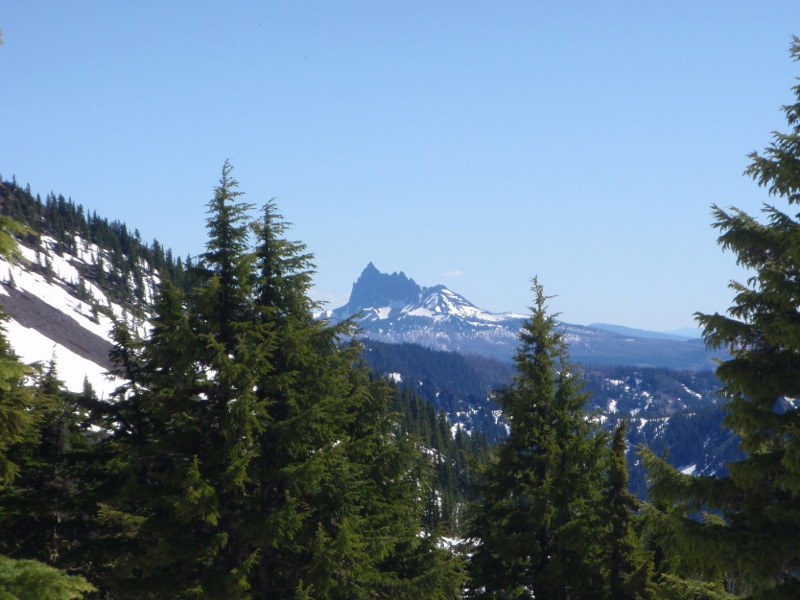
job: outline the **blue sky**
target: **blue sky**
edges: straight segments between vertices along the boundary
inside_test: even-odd
[[[792,34],[800,35],[800,1],[553,2],[329,2],[117,2],[10,0],[0,10],[5,45],[0,48],[0,175],[30,184],[34,193],[60,193],[110,219],[118,219],[183,256],[203,252],[206,206],[225,160],[230,158],[246,200],[260,205],[273,197],[292,226],[289,237],[305,242],[316,257],[315,296],[332,308],[345,304],[353,282],[370,260],[383,272],[402,271],[422,285],[444,284],[486,310],[525,312],[531,301],[530,278],[537,274],[564,321],[582,324],[601,322],[665,331],[693,325],[693,312],[723,311],[732,303],[727,281],[746,278],[732,255],[721,252],[711,225],[710,205],[735,206],[756,214],[769,196],[743,175],[749,152],[769,145],[772,131],[788,129],[779,107],[789,102],[800,66],[787,57]]]

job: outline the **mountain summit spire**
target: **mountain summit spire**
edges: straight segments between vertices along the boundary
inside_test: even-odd
[[[386,274],[379,271],[372,262],[369,262],[357,280],[353,285],[349,301],[345,306],[338,310],[351,315],[364,309],[387,306],[401,306],[416,303],[419,299],[423,289],[402,272],[398,273]]]

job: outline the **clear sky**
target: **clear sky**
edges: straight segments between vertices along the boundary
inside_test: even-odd
[[[182,256],[204,251],[206,204],[228,158],[247,200],[260,205],[275,196],[281,213],[293,224],[289,237],[306,243],[317,259],[314,296],[334,308],[346,302],[353,282],[370,260],[383,272],[403,271],[423,286],[444,284],[486,310],[525,312],[531,301],[530,278],[537,274],[563,321],[581,324],[606,322],[661,331],[693,326],[693,312],[723,311],[732,303],[727,281],[747,277],[717,245],[709,205],[736,206],[755,214],[770,197],[742,174],[750,151],[768,146],[772,131],[788,129],[780,107],[789,102],[800,66],[788,58],[791,35],[800,35],[800,1],[463,1],[140,1],[136,2],[9,0],[0,9],[0,173],[45,196],[51,190],[163,243]]]

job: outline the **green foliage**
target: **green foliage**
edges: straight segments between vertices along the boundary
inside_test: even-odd
[[[20,255],[14,235],[20,235],[26,232],[25,226],[5,215],[0,215],[0,256],[4,257],[13,261],[19,259]]]
[[[472,514],[470,537],[476,540],[472,561],[473,596],[484,598],[608,598],[608,577],[601,545],[605,532],[600,511],[606,451],[606,437],[584,411],[587,399],[568,359],[562,333],[557,330],[554,317],[547,312],[546,297],[540,284],[534,279],[535,304],[520,333],[520,345],[515,357],[517,372],[512,383],[498,396],[511,429],[510,437],[500,445],[497,461],[489,466]]]
[[[34,427],[35,417],[30,410],[32,402],[30,390],[25,387],[25,378],[32,374],[32,369],[22,364],[12,350],[4,333],[0,329],[0,492],[12,482],[18,470],[18,465],[8,457],[8,452],[16,445],[26,440]],[[11,261],[20,255],[13,234],[23,231],[22,226],[7,217],[0,215],[0,256]],[[4,317],[0,314],[0,320]]]
[[[724,591],[720,584],[706,582],[689,578],[683,578],[668,574],[663,574],[658,581],[658,590],[655,598],[658,600],[732,600],[735,596]]]
[[[360,345],[346,342],[354,334],[350,322],[331,327],[313,317],[314,304],[308,297],[313,265],[304,245],[284,239],[287,226],[270,201],[257,222],[249,222],[250,205],[238,201],[237,183],[227,162],[209,208],[207,250],[192,269],[194,285],[188,293],[169,283],[163,285],[156,303],[150,336],[142,341],[121,322],[115,330],[115,373],[125,379],[105,419],[113,432],[108,444],[115,455],[109,466],[113,492],[103,504],[100,524],[118,540],[106,558],[103,585],[117,598],[210,597],[243,598],[457,598],[462,580],[460,562],[438,547],[433,533],[423,537],[420,487],[428,488],[429,460],[408,437],[400,435],[392,412],[393,391],[386,382],[372,379],[360,360]]]
[[[653,566],[649,556],[643,551],[640,536],[636,529],[640,504],[628,488],[628,476],[626,454],[627,445],[626,440],[627,421],[622,421],[615,431],[612,440],[608,464],[608,486],[605,494],[608,529],[605,544],[605,550],[608,556],[609,584],[611,597],[615,599],[651,599],[653,591],[651,582]]]
[[[32,402],[31,391],[23,385],[25,377],[31,374],[31,370],[21,363],[11,349],[4,334],[0,331],[0,491],[12,482],[19,468],[8,456],[8,452],[14,445],[22,442],[29,436],[34,423],[34,416],[29,409]]]
[[[726,314],[698,315],[708,345],[729,350],[731,358],[721,363],[717,369],[727,410],[725,425],[738,434],[745,457],[729,465],[729,476],[717,478],[692,478],[682,475],[651,454],[645,455],[652,481],[651,494],[659,509],[655,519],[661,529],[661,545],[673,574],[688,580],[700,577],[712,587],[738,597],[759,598],[796,597],[800,556],[797,533],[800,528],[800,442],[796,409],[792,403],[800,391],[797,374],[800,370],[800,334],[798,322],[800,259],[800,221],[772,205],[764,205],[765,223],[733,207],[729,212],[714,206],[715,227],[720,230],[719,245],[736,253],[738,263],[754,272],[747,284],[731,283],[735,302]],[[762,155],[752,152],[747,173],[773,196],[781,197],[790,204],[800,203],[800,171],[798,167],[800,132],[800,85],[794,85],[795,102],[783,108],[792,132],[774,134],[774,141]],[[800,61],[800,39],[793,39],[791,57]]]
[[[417,500],[420,485],[426,486],[427,460],[407,436],[397,437],[397,426],[390,411],[394,392],[384,381],[372,379],[360,360],[361,347],[357,344],[341,345],[339,341],[352,336],[352,325],[346,322],[331,328],[313,317],[316,306],[308,297],[313,266],[303,244],[283,239],[287,226],[271,201],[253,228],[258,241],[256,252],[257,281],[255,287],[261,321],[268,324],[276,342],[271,355],[271,368],[258,387],[269,401],[269,422],[262,436],[262,479],[273,482],[260,510],[272,512],[280,537],[270,536],[262,551],[260,574],[273,573],[258,582],[273,595],[287,597],[292,590],[304,589],[315,598],[404,597],[420,596],[435,598],[457,597],[461,580],[458,565],[446,551],[420,543],[421,507]],[[292,572],[283,567],[289,561],[296,566]]]
[[[90,410],[96,400],[90,393],[76,394],[65,391],[57,376],[55,364],[52,360],[47,369],[37,380],[28,410],[33,422],[26,438],[9,450],[8,455],[19,467],[19,472],[13,483],[0,496],[0,511],[3,534],[0,538],[0,552],[14,556],[23,556],[75,571],[84,569],[93,536],[89,522],[95,511],[96,494],[92,491],[103,479],[99,464],[104,460],[98,451],[99,434],[92,429]]]
[[[164,282],[155,307],[152,332],[147,340],[139,340],[121,323],[115,331],[116,346],[112,354],[119,375],[128,381],[118,392],[112,415],[117,490],[107,503],[107,513],[123,531],[130,531],[129,543],[119,547],[114,572],[105,583],[119,598],[225,594],[228,598],[248,597],[249,576],[259,549],[252,539],[258,530],[252,526],[255,515],[241,514],[250,496],[258,495],[258,483],[251,472],[259,453],[257,437],[263,426],[265,407],[256,394],[260,374],[269,370],[267,360],[270,344],[262,326],[252,320],[254,311],[250,302],[251,281],[246,254],[246,229],[239,224],[243,213],[228,206],[235,200],[235,181],[229,178],[230,167],[226,164],[220,184],[210,205],[217,215],[209,219],[210,242],[199,275],[200,284],[188,298],[170,282]],[[138,523],[134,529],[125,529],[127,523]]]
[[[431,451],[433,472],[430,487],[426,489],[424,509],[424,525],[431,531],[441,528],[454,533],[461,533],[464,525],[464,510],[471,495],[474,474],[488,462],[491,451],[487,438],[479,430],[466,434],[460,426],[454,431],[443,409],[437,412],[432,402],[419,396],[408,387],[403,386],[394,396],[393,411],[399,415],[399,434],[419,438],[419,444]]]
[[[95,587],[79,576],[67,575],[56,569],[33,560],[13,560],[0,554],[0,600],[70,600],[81,597],[86,593],[96,591]]]

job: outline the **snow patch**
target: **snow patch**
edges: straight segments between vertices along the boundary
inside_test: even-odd
[[[45,366],[50,359],[56,360],[57,375],[59,379],[63,381],[66,388],[72,391],[83,391],[84,380],[88,380],[99,398],[109,398],[111,393],[122,383],[119,379],[108,376],[106,369],[58,344],[33,329],[23,327],[12,320],[3,325],[8,338],[12,343],[13,350],[25,364],[41,363]]]

